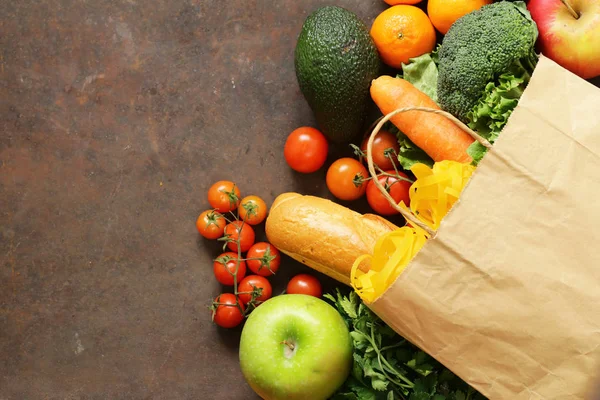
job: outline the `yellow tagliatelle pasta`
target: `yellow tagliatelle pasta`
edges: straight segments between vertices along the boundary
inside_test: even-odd
[[[354,289],[361,298],[368,303],[378,298],[393,283],[423,246],[428,238],[426,232],[417,227],[405,226],[382,236],[378,239],[372,255],[363,255],[355,261],[351,271],[351,283]],[[476,168],[470,165],[453,161],[442,161],[434,164],[433,169],[423,164],[415,164],[411,169],[417,179],[410,187],[410,211],[421,221],[436,231],[442,220],[458,199],[464,187]],[[371,259],[371,268],[367,273],[361,271],[358,267],[365,259]],[[405,204],[401,202],[400,207],[408,210]]]
[[[401,273],[408,264],[425,243],[427,239],[425,232],[421,229],[406,226],[379,237],[374,250],[373,255],[363,255],[356,260],[351,270],[351,282],[355,290],[363,300],[369,302],[373,301],[388,288]],[[365,273],[358,268],[361,262],[368,258],[371,258],[371,267],[369,271]]]
[[[411,169],[417,180],[410,186],[410,209],[415,216],[434,230],[438,229],[442,220],[458,199],[464,187],[476,168],[469,164],[462,163],[451,161],[442,161],[434,164],[433,169],[423,164],[415,164]],[[401,207],[406,208],[405,204],[401,204]]]

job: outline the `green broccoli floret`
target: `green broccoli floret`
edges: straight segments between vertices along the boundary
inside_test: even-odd
[[[456,116],[464,122],[470,122],[468,116],[480,100],[490,82],[496,83],[501,74],[516,72],[531,75],[538,59],[534,47],[538,34],[538,30],[523,1],[512,2],[504,1],[485,6],[462,17],[453,24],[443,40],[439,56],[438,100],[441,107]],[[526,85],[529,77],[523,77]]]

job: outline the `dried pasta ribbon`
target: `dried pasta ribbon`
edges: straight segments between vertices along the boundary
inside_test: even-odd
[[[461,163],[453,161],[441,161],[434,164],[433,169],[423,164],[415,164],[411,169],[417,180],[411,185],[409,192],[410,198],[410,209],[415,216],[434,230],[438,229],[442,220],[458,199],[463,189],[475,170],[475,167],[467,163]],[[406,205],[402,202],[399,206],[406,209]]]
[[[354,289],[361,298],[368,303],[372,302],[384,292],[397,278],[419,250],[423,247],[427,239],[426,233],[422,229],[405,226],[381,236],[377,242],[372,256],[370,255],[364,255],[358,258],[354,263],[351,270],[351,283]],[[371,262],[371,267],[369,271],[365,273],[358,268],[361,263],[370,257]]]
[[[416,254],[421,250],[428,238],[427,232],[417,227],[405,226],[381,236],[377,241],[372,255],[362,255],[355,260],[351,270],[351,285],[356,292],[367,304],[372,302],[382,295],[404,270]],[[411,169],[417,178],[410,189],[410,209],[415,216],[434,230],[438,228],[443,218],[453,206],[475,169],[469,164],[452,161],[442,161],[434,164],[433,169],[423,164],[415,164]],[[372,262],[369,271],[365,273],[358,268],[362,262],[368,259]],[[402,201],[399,207],[409,210]]]

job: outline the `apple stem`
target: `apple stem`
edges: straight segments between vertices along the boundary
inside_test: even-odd
[[[283,344],[287,346],[291,350],[289,351],[293,351],[295,348],[294,344],[289,342],[285,340],[281,342]]]
[[[569,12],[575,19],[579,19],[580,15],[575,11],[570,2],[570,0],[561,0],[561,1],[567,8]]]

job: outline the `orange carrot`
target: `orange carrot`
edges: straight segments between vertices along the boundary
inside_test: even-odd
[[[392,123],[410,139],[413,143],[424,151],[435,161],[450,160],[467,163],[472,161],[466,150],[475,141],[472,137],[444,116],[420,111],[410,111],[398,114],[391,118]],[[385,115],[397,109],[408,107],[424,107],[436,109],[441,109],[431,98],[404,79],[387,76],[381,76],[373,81],[370,90],[371,96],[381,111]]]

